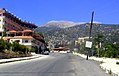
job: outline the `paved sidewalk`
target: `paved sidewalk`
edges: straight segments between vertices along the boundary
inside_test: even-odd
[[[89,59],[95,60],[100,62],[100,67],[104,70],[106,71],[104,72],[111,74],[113,76],[119,76],[119,64],[116,64],[116,62],[119,62],[119,59],[111,58],[103,58],[93,57],[89,57]],[[84,58],[86,58],[86,55],[77,53],[73,53],[76,55],[80,56]]]
[[[36,58],[43,57],[43,55],[39,54],[32,53],[32,56],[28,57],[24,57],[16,58],[4,59],[0,59],[0,64],[6,63],[19,61],[26,60],[35,59]]]

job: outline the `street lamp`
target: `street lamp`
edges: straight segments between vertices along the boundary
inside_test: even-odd
[[[89,31],[90,29],[89,34],[89,41],[91,41],[91,34],[93,22],[94,12],[93,10],[92,15],[90,27]],[[89,49],[87,53],[87,57],[86,60],[88,60],[88,59],[90,48]]]

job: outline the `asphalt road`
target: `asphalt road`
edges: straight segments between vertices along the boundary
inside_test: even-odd
[[[90,60],[86,60],[78,56],[73,55],[68,53],[68,54],[53,53],[51,54],[50,55],[43,58],[42,57],[40,58],[30,60],[15,62],[3,64],[0,64],[0,76],[109,76],[109,75],[105,73],[101,68],[100,70],[99,64],[98,62]]]

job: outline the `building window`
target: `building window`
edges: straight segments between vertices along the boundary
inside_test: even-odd
[[[15,40],[15,42],[19,43],[21,41],[19,40]]]
[[[5,24],[8,22],[4,21]]]
[[[28,40],[25,40],[25,43],[28,43]]]
[[[2,36],[2,32],[0,32],[0,36]]]

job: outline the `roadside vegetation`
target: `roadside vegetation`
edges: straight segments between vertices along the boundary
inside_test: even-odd
[[[94,54],[95,56],[102,57],[115,58],[119,58],[119,44],[114,42],[109,41],[112,39],[106,37],[102,34],[96,34],[98,35],[94,36],[93,42],[94,44],[93,48],[95,49]],[[97,46],[97,47],[96,48],[96,46]]]
[[[93,45],[89,54],[90,54],[90,56],[102,57],[113,58],[119,58],[119,43],[111,42],[110,40],[112,39],[110,38],[105,37],[103,34],[96,34],[92,39]],[[88,53],[87,52],[87,48],[85,48],[85,41],[84,43],[78,44],[79,49],[78,52],[84,54]]]
[[[102,34],[97,34],[94,38],[93,42],[94,41],[93,43],[95,44],[93,45],[98,47],[93,47],[95,50],[95,54],[94,55],[99,57],[103,57],[114,58],[119,58],[119,44],[114,42],[111,42],[110,39],[112,38],[108,38],[106,37]]]
[[[117,62],[115,63],[119,65],[119,62]]]
[[[21,57],[30,56],[31,54],[30,53],[30,49],[27,48],[27,47],[16,42],[10,43],[6,41],[1,38],[0,41],[0,59],[5,58],[12,58]]]

